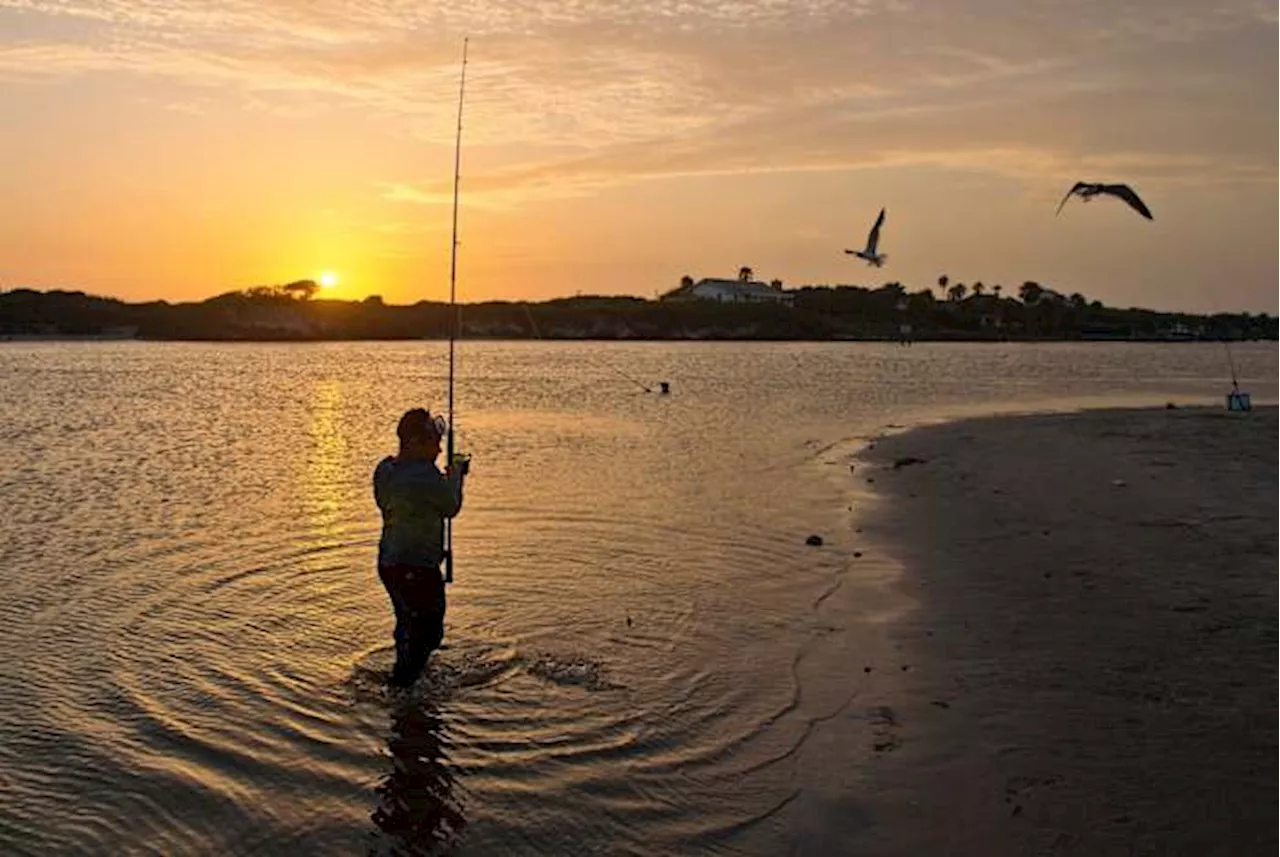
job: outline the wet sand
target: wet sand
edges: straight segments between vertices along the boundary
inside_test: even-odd
[[[979,420],[929,427],[880,439],[857,469],[878,496],[864,516],[865,537],[903,564],[902,588],[919,606],[897,625],[896,642],[906,662],[895,711],[897,743],[877,758],[871,826],[849,853],[993,855],[1271,855],[1277,848],[1277,412],[1269,408],[1238,415],[1218,409],[1114,411]]]

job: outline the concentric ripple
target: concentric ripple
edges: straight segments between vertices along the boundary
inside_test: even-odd
[[[372,466],[393,448],[395,419],[408,406],[441,402],[445,361],[441,343],[230,346],[128,343],[6,343],[0,347],[0,499],[0,792],[0,852],[7,854],[787,854],[795,824],[824,825],[814,806],[856,799],[887,674],[862,667],[888,654],[884,624],[905,607],[892,596],[893,568],[871,554],[853,562],[858,482],[846,468],[850,448],[888,426],[967,412],[1115,401],[1156,403],[1219,395],[1221,350],[1191,346],[890,346],[847,344],[463,343],[458,394],[460,440],[476,457],[464,515],[457,521],[457,576],[449,591],[448,643],[411,693],[389,691],[391,612],[373,566],[380,522],[369,492]],[[1275,388],[1276,352],[1266,346],[1238,348],[1236,369],[1258,389]],[[643,395],[608,367],[673,385],[670,397]]]

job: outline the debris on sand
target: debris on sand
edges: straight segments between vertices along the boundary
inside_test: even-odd
[[[806,539],[806,545],[813,546],[821,546],[825,543],[821,535],[813,534]]]
[[[915,464],[922,464],[927,462],[923,459],[912,456],[907,456],[896,459],[893,464],[893,469],[898,469]]]

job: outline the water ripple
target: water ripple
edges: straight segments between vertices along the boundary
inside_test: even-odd
[[[110,343],[5,344],[0,350],[0,497],[0,647],[0,852],[19,854],[570,854],[784,854],[797,799],[812,787],[814,737],[835,729],[819,767],[843,770],[857,783],[870,679],[855,666],[876,641],[890,569],[850,561],[848,448],[892,423],[1102,396],[1159,402],[1220,393],[1220,352],[1192,347],[919,347],[907,350],[856,344],[464,343],[458,397],[461,443],[477,455],[465,513],[457,522],[457,576],[449,591],[448,644],[411,694],[389,690],[391,612],[373,565],[380,523],[369,492],[372,466],[393,447],[395,418],[408,405],[440,402],[445,382],[440,342],[295,346]],[[1275,387],[1276,351],[1241,347],[1241,376]],[[609,362],[639,377],[671,379],[675,393],[660,400],[609,380]],[[803,545],[814,531],[827,539],[821,550]]]

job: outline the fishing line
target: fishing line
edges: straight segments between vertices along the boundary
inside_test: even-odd
[[[455,461],[455,395],[456,341],[460,332],[460,312],[456,299],[456,286],[460,173],[460,163],[468,45],[470,38],[464,37],[460,78],[455,147],[455,165],[453,187],[452,229],[450,263],[450,317],[446,460],[450,468],[460,467],[460,462]],[[445,584],[453,582],[454,559],[452,543],[453,529],[453,520],[446,517],[444,534]]]
[[[608,364],[609,368],[627,380],[638,385],[647,393],[653,393],[652,388],[636,378],[622,371],[612,364]],[[541,335],[531,312],[530,306],[527,302],[522,304],[524,308],[531,328],[536,338],[541,342],[543,338]]]

